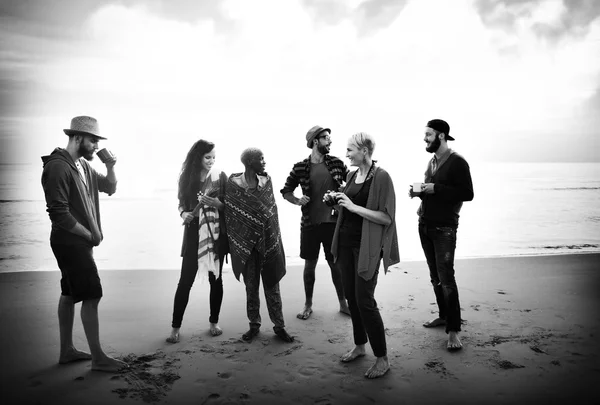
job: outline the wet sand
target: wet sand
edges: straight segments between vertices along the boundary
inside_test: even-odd
[[[350,318],[338,312],[338,305],[329,271],[323,264],[318,265],[313,314],[307,322],[295,319],[304,302],[301,266],[290,266],[281,286],[287,330],[297,341],[287,344],[275,338],[261,292],[263,324],[259,336],[250,344],[239,339],[247,329],[244,286],[229,270],[223,275],[225,295],[219,324],[225,332],[217,338],[208,333],[208,283],[196,283],[192,290],[178,345],[165,343],[170,327],[173,298],[179,274],[177,270],[100,271],[105,294],[100,304],[100,326],[102,346],[109,354],[126,360],[132,366],[128,371],[114,375],[90,371],[90,362],[58,365],[59,342],[57,312],[60,272],[0,273],[0,329],[2,404],[131,404],[150,403],[173,404],[442,404],[593,403],[600,374],[600,293],[600,254],[573,255],[458,260],[456,270],[464,321],[462,334],[463,350],[451,353],[445,349],[446,337],[443,328],[425,329],[421,324],[437,315],[425,262],[401,263],[379,279],[376,295],[385,325],[391,370],[382,378],[368,381],[363,375],[375,359],[367,346],[367,356],[345,365],[338,358],[353,346]],[[77,348],[88,350],[77,306],[74,337]]]

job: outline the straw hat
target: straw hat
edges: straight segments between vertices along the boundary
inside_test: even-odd
[[[96,137],[100,139],[108,139],[99,135],[99,126],[97,121],[95,118],[87,116],[76,116],[71,121],[71,125],[70,129],[64,129],[65,134],[70,136],[75,135],[91,135]]]
[[[314,139],[324,131],[327,131],[330,135],[331,131],[329,128],[324,128],[320,126],[316,125],[317,126],[314,126],[308,131],[306,135],[307,147],[311,149],[312,149],[312,143]]]

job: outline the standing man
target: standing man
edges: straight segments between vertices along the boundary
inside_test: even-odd
[[[245,167],[245,172],[230,175],[226,188],[224,212],[232,262],[232,268],[237,280],[242,274],[246,288],[246,303],[250,329],[241,338],[249,342],[258,334],[261,324],[259,290],[261,276],[269,315],[274,327],[275,334],[285,342],[293,342],[294,338],[288,334],[285,328],[279,282],[286,273],[285,255],[282,242],[277,209],[271,179],[264,170],[266,165],[262,151],[256,148],[248,148],[241,154],[241,160]]]
[[[430,272],[430,277],[439,310],[439,317],[425,323],[425,328],[444,326],[448,337],[447,350],[457,350],[463,348],[457,333],[461,330],[461,320],[459,295],[454,273],[454,257],[460,210],[464,201],[471,201],[474,195],[469,166],[465,159],[448,147],[447,142],[455,139],[449,135],[450,129],[448,123],[440,119],[435,119],[428,122],[425,131],[426,152],[435,153],[425,172],[425,182],[420,190],[413,190],[412,185],[409,191],[409,197],[418,196],[422,201],[418,210],[419,220],[419,235]]]
[[[331,141],[329,128],[314,126],[306,134],[307,147],[312,150],[310,156],[302,161],[295,164],[283,187],[280,191],[285,199],[293,204],[301,206],[302,217],[301,222],[301,236],[300,257],[305,260],[305,264],[303,276],[305,292],[305,304],[303,310],[296,316],[304,321],[312,315],[313,295],[315,280],[315,271],[322,243],[325,252],[325,256],[331,270],[331,275],[337,294],[340,306],[340,312],[350,315],[343,288],[341,271],[334,262],[331,250],[331,246],[337,218],[337,210],[327,206],[323,200],[324,194],[328,191],[338,192],[348,172],[346,165],[336,157],[329,155]],[[299,184],[302,190],[302,197],[298,198],[293,195],[294,191]]]
[[[41,180],[45,195],[47,210],[52,224],[50,243],[61,272],[61,295],[59,300],[58,311],[60,334],[60,364],[92,359],[92,370],[111,372],[116,372],[127,364],[105,354],[100,345],[99,332],[98,305],[103,293],[98,271],[93,256],[93,247],[99,245],[103,238],[101,227],[99,207],[99,191],[112,195],[116,190],[117,181],[114,168],[116,157],[112,156],[105,162],[107,169],[106,176],[94,170],[88,162],[92,160],[100,139],[107,139],[100,136],[97,120],[87,116],[79,116],[72,119],[70,129],[63,130],[69,137],[66,149],[56,148],[49,156],[43,156],[43,171]],[[75,308],[77,302],[82,302],[81,318],[91,354],[77,350],[74,346],[72,336]]]

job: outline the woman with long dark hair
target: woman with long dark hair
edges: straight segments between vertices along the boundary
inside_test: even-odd
[[[212,170],[215,160],[215,144],[201,139],[194,143],[186,157],[179,177],[178,194],[180,215],[185,226],[181,253],[182,259],[181,274],[175,295],[171,334],[166,340],[170,343],[177,343],[180,339],[180,328],[192,285],[196,276],[203,279],[207,276],[210,283],[210,315],[209,319],[211,335],[217,336],[223,333],[218,323],[223,294],[222,273],[223,260],[228,251],[228,244],[223,213],[225,189],[227,178],[225,173]]]

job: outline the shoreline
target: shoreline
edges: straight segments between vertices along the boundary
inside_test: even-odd
[[[379,278],[376,297],[384,322],[391,369],[382,379],[368,380],[362,375],[375,359],[368,344],[366,357],[344,365],[338,358],[354,345],[349,318],[338,312],[338,305],[328,268],[321,263],[317,269],[313,314],[307,322],[295,318],[303,306],[302,266],[291,266],[280,284],[286,328],[297,340],[289,345],[275,338],[261,292],[262,329],[258,337],[250,344],[239,339],[247,329],[244,282],[238,282],[230,271],[224,275],[224,299],[219,323],[225,333],[215,338],[208,333],[208,283],[196,282],[193,286],[178,345],[167,344],[174,294],[179,274],[171,270],[99,270],[105,292],[99,307],[101,343],[108,354],[128,360],[134,369],[118,375],[91,372],[89,362],[58,366],[58,321],[56,315],[60,272],[16,272],[0,274],[0,369],[4,397],[20,404],[55,403],[65,404],[138,404],[147,402],[162,404],[230,403],[251,404],[457,403],[461,404],[585,403],[600,376],[600,352],[599,347],[600,321],[594,312],[600,305],[600,253],[457,260],[457,274],[463,318],[462,351],[451,353],[445,350],[446,335],[443,329],[424,329],[421,323],[436,316],[436,308],[425,262],[404,262]],[[88,350],[78,311],[77,305],[73,339],[77,347]]]
[[[466,256],[455,258],[455,263],[459,263],[463,261],[493,259],[527,258],[568,256],[573,255],[600,255],[600,250],[584,250],[575,249],[567,251],[531,253],[515,254],[504,254],[477,256]],[[99,271],[180,271],[180,267],[168,268],[151,268],[147,267],[131,268],[124,269],[124,268],[111,267],[109,268],[99,268]],[[59,271],[58,266],[55,264],[53,268],[27,270],[9,271],[0,271],[0,274],[19,273],[33,272],[34,273],[41,273]],[[391,268],[397,267],[405,263],[425,263],[425,259],[411,259],[403,260],[401,256],[401,262]],[[288,263],[286,267],[292,267],[303,266],[304,260],[298,257],[292,263]],[[231,263],[224,263],[223,269],[231,270]],[[325,263],[325,259],[322,254],[319,258],[319,265]]]

